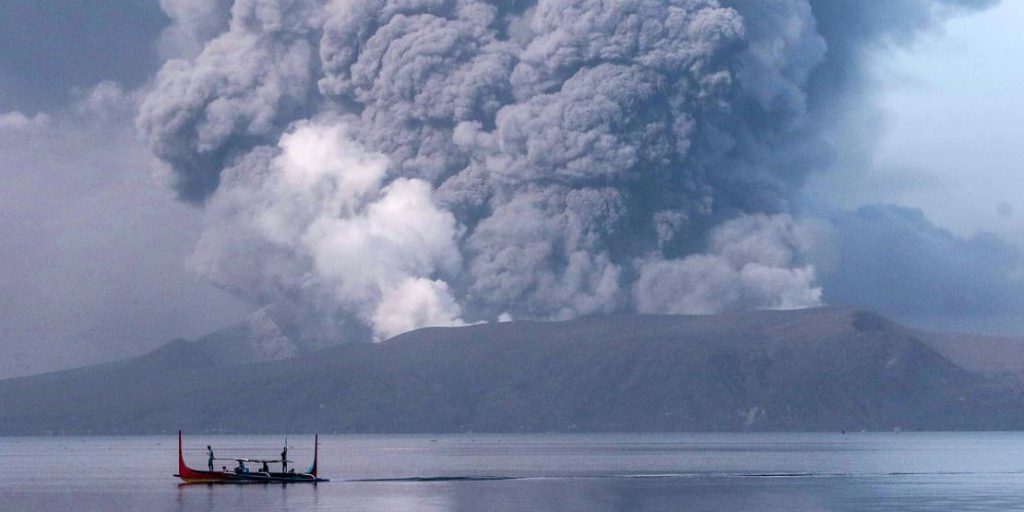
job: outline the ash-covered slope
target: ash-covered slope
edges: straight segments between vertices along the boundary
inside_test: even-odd
[[[915,335],[945,357],[966,369],[988,376],[1014,379],[1024,381],[1024,337],[1004,336],[985,336],[957,333],[920,332]]]
[[[343,345],[294,359],[233,365],[196,356],[198,348],[179,342],[140,358],[107,365],[0,382],[0,434],[165,432],[181,428],[196,431],[263,432],[299,431],[346,432],[577,431],[1008,429],[1024,428],[1024,398],[1012,383],[990,381],[949,361],[905,329],[869,312],[829,309],[782,312],[762,312],[715,316],[608,316],[553,323],[521,322],[416,330],[380,344]]]

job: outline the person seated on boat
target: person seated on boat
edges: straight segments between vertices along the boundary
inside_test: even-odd
[[[249,473],[248,469],[245,465],[244,461],[240,460],[238,462],[238,467],[235,468],[235,472],[240,474],[243,473]]]
[[[262,464],[260,471],[269,473],[269,469],[268,466],[267,461],[262,461],[261,460]]]
[[[210,445],[207,446],[208,454],[208,470],[212,472],[214,469],[213,465],[214,457],[214,453]]]

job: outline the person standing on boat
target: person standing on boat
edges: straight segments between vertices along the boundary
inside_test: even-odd
[[[287,447],[286,445],[281,453],[282,468],[282,472],[286,473],[287,471]]]
[[[213,464],[214,458],[214,454],[212,449],[210,445],[207,446],[208,454],[208,470],[212,472],[214,469]]]

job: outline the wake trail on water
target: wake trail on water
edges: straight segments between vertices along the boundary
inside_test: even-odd
[[[420,483],[443,482],[472,482],[530,480],[595,480],[618,479],[719,479],[802,479],[825,478],[872,478],[895,477],[936,476],[1001,476],[1024,475],[1024,471],[1013,471],[1011,472],[887,472],[865,473],[837,472],[767,472],[763,473],[719,472],[714,473],[696,472],[633,474],[568,475],[562,476],[534,476],[514,475],[500,476],[496,475],[476,476],[426,476],[356,479],[339,480],[339,482],[358,483]]]
[[[423,477],[408,477],[386,478],[358,479],[345,480],[345,482],[360,483],[409,482],[442,482],[465,481],[489,481],[512,480],[520,480],[529,479],[532,477],[502,476],[427,476]]]

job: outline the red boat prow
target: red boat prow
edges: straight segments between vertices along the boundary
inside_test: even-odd
[[[180,478],[187,484],[200,483],[278,483],[309,482],[314,483],[328,481],[330,480],[317,477],[318,443],[318,434],[315,435],[314,460],[307,473],[256,471],[258,472],[212,471],[205,471],[195,470],[187,466],[183,458],[182,433],[179,429],[178,436],[178,472],[175,476]]]
[[[311,474],[315,479],[317,476],[317,466],[318,444],[319,446],[318,439],[318,434],[319,433],[315,434],[314,451],[314,457],[313,462],[309,470],[309,474]]]
[[[183,458],[182,441],[182,433],[179,429],[178,436],[178,444],[179,468],[177,476],[187,483],[216,483],[228,481],[230,477],[228,473],[221,471],[199,471],[189,468],[185,463]]]

